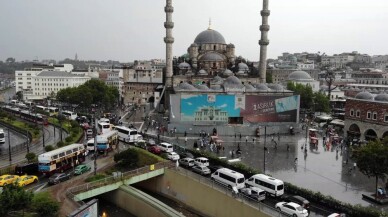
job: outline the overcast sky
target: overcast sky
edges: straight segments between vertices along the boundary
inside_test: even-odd
[[[163,38],[165,34],[163,23],[165,19],[164,8],[166,0],[0,0],[0,60],[4,60],[8,57],[14,57],[18,60],[47,59],[61,60],[65,58],[73,58],[78,52],[78,58],[84,60],[117,60],[125,62],[137,59],[165,58]],[[328,54],[355,51],[372,55],[388,54],[388,0],[270,0],[271,15],[269,19],[270,28],[269,37],[268,56],[274,58],[284,52],[324,52]],[[173,0],[174,11],[173,16],[174,27],[173,34],[175,41],[173,47],[175,56],[184,54],[197,35],[208,27],[209,18],[211,17],[213,29],[219,31],[225,38],[227,43],[233,43],[236,47],[236,54],[255,61],[259,60],[259,48],[258,41],[260,37],[259,27],[261,23],[260,11],[262,6],[262,0]]]

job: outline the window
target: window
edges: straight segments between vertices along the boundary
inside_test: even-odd
[[[360,110],[357,110],[356,113],[356,117],[360,117]]]
[[[373,120],[377,120],[377,112],[373,112]]]
[[[371,112],[369,110],[367,113],[367,119],[371,119]]]
[[[384,122],[388,122],[388,114],[385,114],[384,118]]]
[[[352,108],[350,111],[350,116],[354,116],[354,110]]]

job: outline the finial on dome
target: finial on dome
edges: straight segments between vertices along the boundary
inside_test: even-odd
[[[211,30],[211,18],[209,18],[209,25],[208,30]]]

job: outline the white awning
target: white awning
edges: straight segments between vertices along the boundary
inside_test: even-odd
[[[340,126],[344,127],[344,121],[339,119],[335,119],[330,122],[331,124]]]

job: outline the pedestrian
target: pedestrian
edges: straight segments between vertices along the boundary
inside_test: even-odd
[[[235,140],[236,140],[237,134],[235,132],[234,138],[235,136]]]
[[[179,166],[179,161],[177,159],[176,164],[176,168],[180,167]]]
[[[296,165],[298,161],[298,158],[295,158],[294,162],[295,164]]]
[[[240,132],[239,137],[241,141],[242,136]]]
[[[353,167],[354,171],[355,170],[357,165],[356,162],[354,162]]]
[[[272,133],[271,137],[271,141],[274,141],[274,135]]]
[[[239,142],[237,148],[239,151],[240,147],[240,143]]]
[[[254,137],[252,138],[253,144],[255,144],[255,138]]]
[[[231,158],[234,158],[234,150],[232,150]]]
[[[188,140],[187,135],[185,138],[185,145],[186,145]]]
[[[246,146],[247,144],[249,138],[250,137],[246,136]]]
[[[184,136],[186,137],[187,136],[187,132],[185,130],[184,132]]]
[[[288,143],[287,145],[287,151],[289,152],[290,151],[290,147]]]
[[[277,135],[278,137],[278,141],[280,141],[280,135],[279,131]]]

